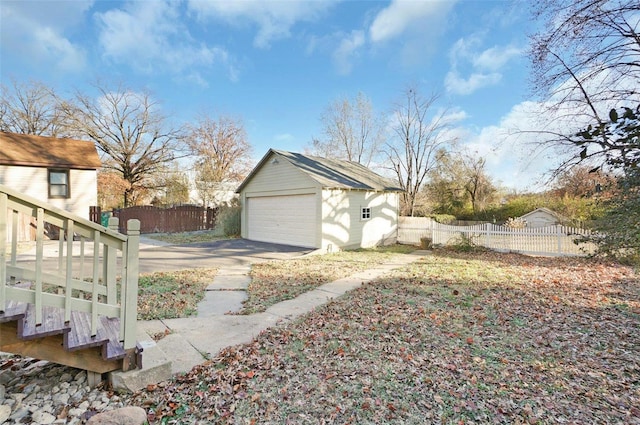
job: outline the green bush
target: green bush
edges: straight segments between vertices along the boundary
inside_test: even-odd
[[[448,214],[434,214],[429,216],[431,218],[437,222],[443,224],[450,224],[456,220],[456,217],[452,215]]]
[[[595,221],[593,227],[596,232],[589,236],[579,239],[579,242],[590,241],[597,245],[597,256],[614,258],[625,264],[640,266],[640,171],[621,181],[622,194],[605,203],[606,211],[603,217]]]
[[[470,234],[466,234],[460,231],[453,239],[448,242],[446,248],[456,252],[466,252],[485,251],[485,248],[477,244],[474,240],[474,236]]]
[[[241,233],[241,207],[236,205],[228,206],[221,207],[218,216],[218,224],[221,228],[224,236],[231,237],[239,237]]]

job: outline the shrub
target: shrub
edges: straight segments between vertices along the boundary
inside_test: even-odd
[[[420,239],[421,245],[421,249],[431,249],[433,244],[431,243],[433,242],[431,237],[421,237]]]
[[[509,217],[505,223],[504,226],[510,229],[523,229],[527,226],[526,220],[523,219],[518,217],[518,218]]]
[[[241,233],[241,207],[237,205],[230,206],[221,207],[218,216],[218,226],[220,226],[224,235],[228,237],[239,237]]]
[[[434,214],[429,217],[431,218],[437,222],[443,224],[450,224],[456,220],[456,217],[452,215],[448,214]]]

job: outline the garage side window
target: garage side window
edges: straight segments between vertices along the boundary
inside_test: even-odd
[[[48,198],[70,198],[69,175],[69,170],[64,170],[48,169]]]
[[[362,207],[361,210],[361,220],[367,220],[371,219],[371,208],[369,207]]]

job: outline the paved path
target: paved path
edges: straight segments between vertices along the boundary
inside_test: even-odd
[[[417,251],[411,254],[397,254],[385,263],[368,270],[325,284],[294,299],[281,302],[270,307],[265,312],[249,315],[227,315],[226,312],[238,310],[246,294],[245,290],[250,280],[249,276],[250,266],[244,265],[221,268],[207,291],[207,295],[198,307],[198,316],[193,318],[171,319],[139,322],[139,341],[148,348],[156,346],[170,358],[172,374],[186,372],[194,366],[216,355],[222,349],[229,346],[251,342],[260,332],[280,323],[291,321],[339,296],[396,268],[402,267],[428,254],[426,251]],[[165,337],[154,343],[151,336],[166,333]]]

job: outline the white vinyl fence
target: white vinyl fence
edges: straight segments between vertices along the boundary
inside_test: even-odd
[[[431,238],[433,245],[449,245],[467,241],[475,245],[481,246],[498,251],[516,252],[533,255],[570,256],[577,256],[591,254],[594,250],[594,246],[589,243],[575,244],[574,240],[589,233],[588,230],[558,225],[538,228],[513,229],[488,223],[469,226],[453,226],[438,223],[429,218],[421,217],[399,217],[398,242],[404,244],[411,244],[420,245],[422,237]]]

